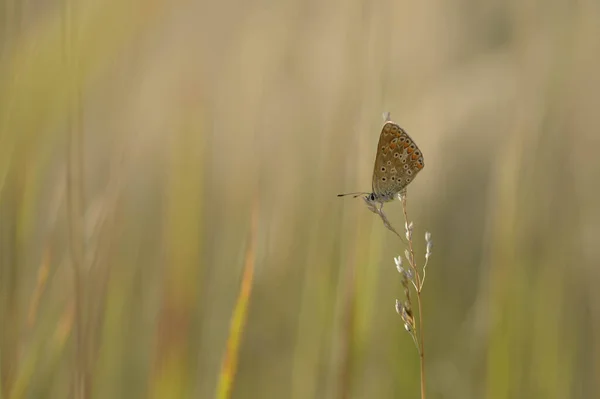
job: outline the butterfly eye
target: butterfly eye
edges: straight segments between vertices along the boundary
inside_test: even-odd
[[[381,172],[385,172],[386,170],[386,168],[385,167],[381,167]]]
[[[406,171],[408,168],[408,164],[404,164],[403,167]]]
[[[420,152],[419,151],[415,151],[415,155],[420,156]]]
[[[381,180],[384,182],[387,180],[386,177],[382,177]]]
[[[402,163],[405,164],[406,162],[406,158],[402,160]]]
[[[388,166],[391,166],[392,164],[391,160],[388,160],[387,163]]]
[[[411,179],[407,177],[406,179],[407,185],[411,180]]]
[[[415,147],[414,143],[413,145],[412,143],[410,146],[411,149],[414,149]]]
[[[405,140],[404,136],[403,138],[402,136],[400,139],[400,142],[404,142]]]
[[[400,155],[397,151],[394,155],[395,158],[399,158]]]
[[[393,144],[396,144],[398,140],[399,139],[395,138],[391,141]]]
[[[373,201],[375,200],[375,196],[374,193],[371,193],[370,196],[370,200]]]
[[[410,175],[412,175],[412,171],[411,170],[407,170],[407,174]]]
[[[392,181],[395,181],[395,177],[393,175],[391,178]]]

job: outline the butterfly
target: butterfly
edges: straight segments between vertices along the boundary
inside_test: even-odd
[[[383,216],[382,209],[384,203],[392,201],[398,195],[404,195],[408,185],[424,167],[424,158],[422,153],[410,136],[397,124],[390,119],[390,114],[388,113],[383,115],[385,120],[378,142],[372,181],[372,193],[365,192],[338,194],[339,197],[349,195],[357,196],[365,195],[364,200],[372,211]],[[376,204],[380,205],[377,209]]]

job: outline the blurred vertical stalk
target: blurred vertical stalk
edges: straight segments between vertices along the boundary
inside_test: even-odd
[[[7,180],[3,188],[0,203],[1,210],[0,215],[1,220],[0,227],[0,322],[1,392],[6,398],[12,390],[14,379],[19,366],[18,355],[20,328],[20,317],[19,288],[21,256],[21,241],[19,231],[19,205],[21,201],[22,191],[20,183],[22,161],[17,163],[13,157],[11,169],[8,173]]]
[[[237,370],[238,356],[243,335],[244,329],[246,323],[253,281],[258,224],[258,198],[255,198],[248,240],[248,246],[245,254],[245,258],[242,282],[233,314],[231,318],[230,327],[226,350],[222,362],[217,391],[217,399],[227,399],[231,397],[234,379]]]
[[[183,128],[174,133],[172,141],[167,203],[165,240],[167,247],[162,282],[162,303],[158,318],[158,332],[150,398],[182,398],[191,396],[193,370],[191,366],[196,358],[189,347],[192,338],[191,329],[199,290],[202,265],[202,240],[200,227],[202,223],[202,204],[203,136],[200,121],[190,112],[186,116]],[[201,106],[196,104],[193,111],[197,113]]]
[[[537,132],[536,123],[522,114],[508,142],[510,146],[504,150],[503,156],[496,165],[495,180],[490,207],[490,222],[491,226],[490,239],[489,305],[490,323],[495,326],[489,338],[487,358],[487,376],[485,397],[497,399],[510,398],[515,394],[511,391],[520,388],[518,378],[521,373],[520,364],[515,358],[519,352],[523,350],[523,342],[519,339],[521,326],[524,322],[521,304],[527,301],[526,289],[523,283],[525,279],[525,269],[516,251],[514,237],[520,226],[517,213],[519,205],[518,188],[519,174],[523,165],[523,156],[524,138],[530,132]]]
[[[18,212],[21,191],[19,185],[20,164],[15,166],[13,157],[2,160],[0,187],[0,246],[0,397],[8,397],[13,388],[14,381],[18,366],[18,353],[20,329],[18,292],[19,272],[19,267]],[[3,11],[2,44],[0,48],[0,58],[14,45],[19,19],[19,3],[12,0],[8,0],[3,3]],[[0,127],[0,140],[4,147],[9,149],[8,155],[12,155],[11,147],[16,139],[13,133],[4,128],[5,119]],[[8,120],[8,111],[4,110],[6,116]]]
[[[66,190],[69,248],[70,258],[73,270],[74,297],[75,307],[75,363],[73,387],[75,398],[89,398],[89,380],[86,353],[86,343],[84,331],[83,311],[86,301],[83,288],[85,271],[84,262],[83,219],[84,200],[83,175],[83,159],[82,104],[78,54],[75,50],[76,34],[76,11],[72,0],[64,0],[63,9],[63,33],[64,65],[67,72],[67,80],[66,84],[68,92],[67,99],[68,108],[67,133],[67,147]]]
[[[340,335],[341,343],[340,364],[338,378],[338,399],[344,399],[349,398],[351,393],[352,376],[352,372],[355,361],[356,317],[357,301],[356,294],[358,290],[358,282],[356,278],[356,265],[353,263],[346,272],[344,286],[346,290],[343,302],[343,324],[342,329],[343,333]]]

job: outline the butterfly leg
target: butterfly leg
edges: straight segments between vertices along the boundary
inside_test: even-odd
[[[406,187],[400,191],[397,196],[400,201],[402,201],[405,196],[406,196],[407,192],[407,188]]]
[[[365,202],[369,210],[373,212],[374,213],[379,214],[379,210],[373,201],[367,196],[362,198]]]

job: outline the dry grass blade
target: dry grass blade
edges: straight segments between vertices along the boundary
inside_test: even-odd
[[[258,206],[256,201],[252,216],[248,247],[246,251],[242,282],[232,317],[231,316],[229,335],[227,341],[226,351],[223,358],[216,395],[217,399],[225,399],[230,398],[237,368],[238,356],[246,320],[251,293],[254,274],[256,245],[258,225]]]

